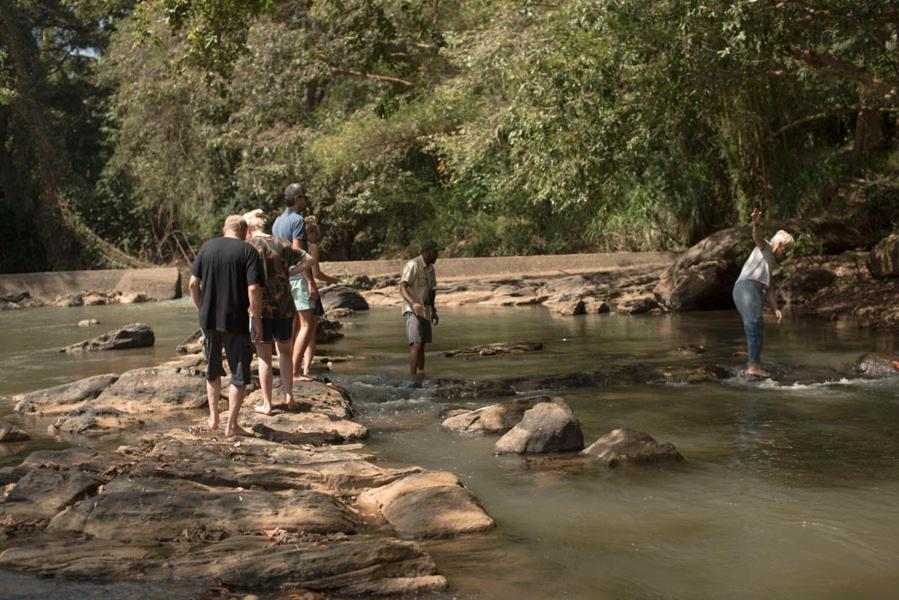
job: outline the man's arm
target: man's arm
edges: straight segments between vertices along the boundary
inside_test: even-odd
[[[769,302],[774,310],[775,314],[778,324],[782,322],[782,313],[778,306],[777,299],[777,295],[775,286],[773,284],[768,287],[768,296]]]
[[[439,317],[437,313],[435,302],[436,296],[436,289],[432,289],[430,293],[426,302],[431,311],[431,320],[434,325],[437,325],[439,322]]]
[[[312,268],[316,263],[315,258],[310,254],[302,250],[303,249],[298,250],[291,248],[290,262],[293,266],[289,270],[289,275],[294,276]]]
[[[408,290],[408,284],[405,280],[400,283],[400,295],[412,308],[414,313],[418,316],[422,316],[424,312],[424,307],[412,298],[412,297]]]
[[[201,290],[201,279],[194,275],[191,275],[189,282],[189,289],[192,300],[198,310],[200,309],[202,301]]]
[[[751,216],[752,220],[752,237],[754,242],[759,249],[759,250],[763,251],[767,248],[767,243],[764,239],[760,231],[759,222],[760,222],[761,212],[757,207],[753,209]]]

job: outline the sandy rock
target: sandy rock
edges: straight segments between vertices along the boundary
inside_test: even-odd
[[[382,486],[407,475],[421,471],[419,467],[393,469],[381,467],[366,460],[367,456],[341,448],[291,448],[259,439],[242,439],[239,446],[232,441],[209,438],[197,438],[185,432],[170,432],[148,440],[150,447],[141,449],[123,448],[126,452],[152,459],[133,466],[130,471],[136,476],[160,476],[191,481],[211,486],[260,488],[268,490],[307,489],[326,491],[356,492],[366,488]]]
[[[52,435],[58,434],[79,435],[104,435],[119,430],[138,428],[142,425],[143,421],[131,416],[124,412],[109,406],[101,407],[93,407],[83,405],[60,417],[48,427],[48,432]]]
[[[879,279],[883,279],[895,277],[899,277],[899,233],[895,233],[880,241],[874,248],[869,256],[868,263],[868,268],[872,276]]]
[[[645,314],[658,307],[659,305],[654,295],[649,293],[641,294],[630,294],[622,296],[618,299],[616,309],[618,313],[625,314]]]
[[[203,334],[202,329],[198,329],[183,340],[180,344],[176,346],[176,352],[180,354],[195,354],[203,351]]]
[[[9,423],[4,422],[0,422],[0,443],[15,442],[20,442],[29,440],[30,436],[24,431],[18,427]]]
[[[631,429],[615,429],[601,437],[580,453],[596,459],[611,468],[622,465],[636,465],[666,462],[678,462],[683,461],[683,457],[670,442],[660,443],[647,434]]]
[[[7,524],[24,520],[41,520],[51,518],[64,508],[95,492],[102,483],[102,480],[94,476],[70,470],[57,470],[40,468],[31,470],[17,481],[0,504],[0,518]]]
[[[329,434],[348,441],[362,439],[368,436],[368,430],[362,425],[354,421],[322,413],[275,411],[270,415],[262,415],[252,410],[252,405],[242,411],[244,426],[254,427],[259,424],[276,431],[273,435],[278,436],[277,432],[307,434]],[[283,436],[283,441],[287,442],[289,436]],[[273,439],[270,431],[268,439]]]
[[[106,374],[94,376],[49,388],[15,396],[12,398],[16,403],[14,411],[22,413],[57,414],[71,409],[72,405],[95,398],[118,379],[118,374]]]
[[[309,412],[323,414],[343,419],[352,417],[354,413],[351,399],[347,391],[335,384],[316,381],[308,382],[300,382],[294,381],[293,386],[295,400],[298,405],[297,413]],[[273,395],[273,406],[277,412],[286,412],[286,407],[280,387],[280,381],[275,377]],[[243,407],[251,409],[262,400],[261,389],[248,394]]]
[[[90,340],[86,340],[61,349],[60,352],[103,351],[153,346],[155,342],[155,336],[151,327],[147,324],[133,323],[108,332]]]
[[[465,488],[454,474],[446,472],[426,472],[406,477],[385,486],[367,491],[360,495],[358,501],[360,506],[367,510],[379,512],[401,538],[436,538],[489,529],[495,526],[495,522],[486,513],[471,493]]]
[[[537,454],[541,453],[575,451],[583,449],[584,445],[581,427],[570,408],[564,401],[555,400],[551,402],[541,402],[525,412],[520,422],[496,442],[494,449],[495,454]]]
[[[150,478],[132,479],[120,476],[107,485],[101,494],[81,502],[54,517],[49,525],[49,529],[77,532],[104,539],[149,541],[174,539],[186,531],[201,530],[207,533],[233,535],[256,532],[277,527],[290,532],[353,533],[358,527],[355,516],[331,495],[311,490],[271,492],[209,487],[187,481]]]
[[[899,356],[880,353],[868,353],[859,358],[853,366],[853,370],[857,372],[872,376],[884,376],[899,375]]]
[[[519,342],[515,343],[496,343],[443,352],[445,357],[456,357],[491,356],[511,354],[519,354],[539,351],[543,350],[544,346],[542,342]]]
[[[171,579],[200,580],[215,585],[248,589],[279,589],[284,587],[333,592],[342,596],[372,596],[421,593],[444,589],[448,582],[437,573],[433,560],[414,543],[364,536],[335,541],[299,542],[273,546],[270,540],[261,536],[241,536],[198,547],[181,557],[172,560],[169,566]]]
[[[96,406],[110,406],[128,413],[142,416],[154,411],[204,408],[207,404],[206,390],[204,378],[188,369],[181,369],[169,367],[149,367],[135,369],[122,373],[116,381],[102,392],[91,405]]]
[[[44,306],[44,302],[39,299],[32,297],[28,291],[0,296],[0,310],[9,310],[29,308]]]
[[[89,327],[98,325],[100,323],[98,319],[91,318],[93,319],[84,319],[78,322],[78,327]]]
[[[441,427],[446,430],[462,433],[503,433],[516,425],[522,418],[525,412],[538,403],[552,400],[547,396],[535,396],[531,397],[517,398],[471,411],[448,417],[442,422]]]
[[[610,306],[608,302],[602,299],[593,297],[584,298],[584,314],[606,314],[610,312]]]
[[[102,581],[130,579],[140,575],[150,568],[162,566],[164,558],[159,545],[133,545],[101,540],[31,541],[6,549],[0,554],[0,566],[8,570],[27,573],[41,577],[60,577],[73,579]]]
[[[128,293],[124,293],[119,297],[118,302],[122,304],[144,303],[153,300],[144,293],[136,292],[130,292]]]
[[[35,451],[28,455],[21,464],[22,469],[30,470],[40,468],[59,470],[70,470],[93,475],[106,481],[111,479],[131,461],[118,455],[94,450],[82,447],[73,447],[62,450],[45,450]]]
[[[370,309],[368,303],[362,295],[354,288],[344,285],[335,285],[322,289],[320,295],[322,303],[326,311],[332,311],[339,308],[349,308],[357,311]]]

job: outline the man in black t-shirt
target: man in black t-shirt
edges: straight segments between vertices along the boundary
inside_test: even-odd
[[[231,215],[226,219],[222,237],[209,240],[201,247],[192,266],[189,286],[192,299],[199,311],[199,324],[204,334],[204,349],[208,363],[206,376],[208,401],[210,410],[209,424],[211,429],[217,429],[219,425],[218,403],[221,393],[221,377],[225,375],[222,365],[222,351],[224,347],[231,375],[231,387],[229,391],[229,412],[225,433],[229,438],[238,435],[252,435],[237,424],[238,415],[250,377],[250,368],[253,352],[250,336],[250,319],[261,319],[262,301],[262,288],[265,284],[265,275],[256,249],[244,242],[247,232],[247,224],[240,215]],[[261,331],[261,325],[254,330]]]

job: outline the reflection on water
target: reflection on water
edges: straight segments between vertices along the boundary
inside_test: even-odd
[[[863,351],[896,351],[897,337],[818,321],[797,319],[767,330],[765,360],[790,365],[791,382],[751,384],[737,379],[723,384],[610,386],[559,391],[581,420],[588,443],[613,428],[628,426],[674,443],[688,461],[677,467],[608,471],[577,460],[493,457],[493,437],[464,437],[439,430],[436,414],[442,408],[427,387],[406,380],[403,323],[395,308],[347,317],[344,338],[329,348],[333,353],[369,356],[368,360],[335,365],[331,377],[350,388],[363,421],[373,432],[368,444],[384,464],[414,464],[456,472],[498,522],[495,532],[425,543],[454,587],[446,598],[747,598],[894,597],[899,578],[899,380],[836,379],[828,384],[806,382],[815,373],[841,371]],[[738,364],[732,353],[743,348],[742,328],[735,314],[711,313],[658,318],[608,315],[555,319],[541,308],[499,309],[443,309],[428,362],[429,377],[475,379],[593,370],[608,362],[667,364],[678,362]],[[152,363],[170,355],[175,344],[194,328],[194,312],[188,301],[152,305],[39,310],[0,314],[0,365],[9,376],[0,383],[1,395],[84,376]],[[51,354],[49,350],[110,327],[137,320],[150,323],[157,332],[157,349],[82,357]],[[442,357],[441,351],[483,343],[520,340],[545,342],[546,352],[519,356],[466,359]],[[686,343],[705,345],[707,353],[696,359],[672,358],[667,352]],[[104,325],[93,331],[73,327],[80,318],[99,317]],[[40,593],[42,582],[17,577],[20,587]],[[12,588],[11,576],[1,575],[0,596]],[[493,400],[482,398],[461,403],[477,407]]]

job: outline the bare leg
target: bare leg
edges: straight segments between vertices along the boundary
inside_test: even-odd
[[[225,434],[228,437],[241,436],[252,436],[252,433],[245,430],[238,425],[238,417],[242,402],[246,392],[246,385],[237,386],[232,384],[229,390],[229,405],[228,422],[226,427]]]
[[[310,338],[303,358],[303,374],[311,377],[311,365],[315,354],[316,346],[316,337],[319,321],[319,317],[313,314]]]
[[[312,330],[312,320],[314,316],[312,309],[298,311],[300,326],[298,334],[294,342],[293,353],[293,367],[294,373],[302,373],[303,364],[302,364]],[[295,378],[305,381],[311,380],[311,377],[300,375]]]
[[[418,359],[418,372],[423,373],[425,369],[425,343],[420,344]]]
[[[296,409],[296,404],[293,397],[293,367],[291,351],[291,341],[285,342],[276,342],[279,358],[280,375],[282,383],[282,388],[287,404],[288,409]]]
[[[221,394],[221,378],[217,377],[213,380],[207,380],[206,384],[207,396],[210,414],[208,422],[211,430],[217,430],[219,426],[219,415],[218,404]]]
[[[254,410],[259,413],[267,415],[271,414],[272,406],[272,388],[273,384],[272,361],[272,344],[263,342],[255,343],[258,361],[259,374],[263,400],[261,404],[255,406]]]
[[[421,360],[420,356],[423,352],[423,348],[424,344],[421,342],[410,344],[409,364],[410,368],[410,375],[414,376],[417,374]]]

